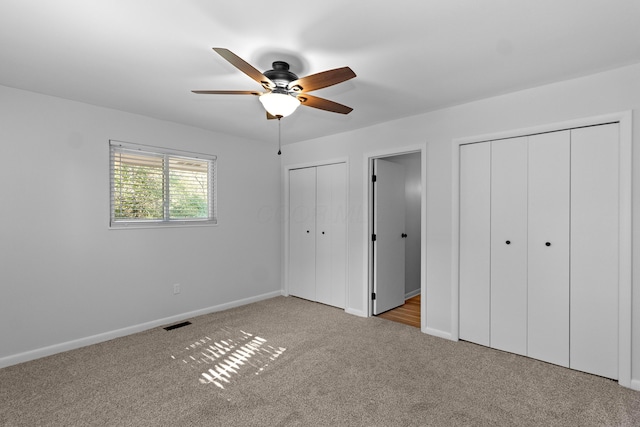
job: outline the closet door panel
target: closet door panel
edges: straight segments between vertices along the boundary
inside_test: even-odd
[[[564,131],[537,135],[529,137],[529,174],[528,253],[528,325],[527,334],[528,344],[527,355],[540,360],[564,366],[569,366],[569,258],[570,182],[570,131]]]
[[[345,308],[346,275],[346,167],[344,163],[335,164],[317,167],[316,222],[316,301],[341,308]]]
[[[572,130],[571,137],[571,255],[570,272],[571,276],[570,339],[570,367],[614,379],[618,378],[618,181],[618,143],[619,139],[617,123]]]
[[[527,348],[527,136],[492,142],[491,189],[491,347],[519,354],[526,355]]]
[[[315,300],[316,262],[316,233],[315,218],[316,196],[316,168],[290,169],[289,176],[289,239],[290,243],[289,250],[289,294],[311,300]]]
[[[491,208],[490,204],[491,184],[491,144],[487,142],[460,146],[459,223],[459,338],[486,346],[490,345],[490,257],[491,237],[490,223]]]

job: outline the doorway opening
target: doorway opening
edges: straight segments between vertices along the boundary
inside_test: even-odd
[[[423,151],[410,151],[369,158],[369,225],[371,238],[369,242],[369,286],[370,294],[369,314],[420,328],[423,324],[424,256],[423,244],[424,228],[423,218],[424,212],[423,193]]]

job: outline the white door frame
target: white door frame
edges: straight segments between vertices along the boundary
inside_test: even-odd
[[[391,148],[365,153],[363,157],[363,199],[364,203],[363,216],[363,275],[364,279],[362,296],[364,311],[367,317],[372,316],[371,294],[373,291],[372,260],[372,243],[371,238],[373,231],[372,215],[373,209],[371,173],[371,166],[374,159],[412,153],[420,153],[421,161],[421,270],[420,278],[421,297],[421,331],[426,333],[426,297],[427,293],[426,272],[426,185],[426,144],[417,144],[408,146]]]
[[[619,371],[618,381],[620,385],[640,390],[640,382],[631,382],[632,294],[632,283],[631,279],[632,265],[632,117],[632,110],[562,122],[490,134],[454,139],[452,146],[452,236],[451,275],[452,279],[451,294],[451,339],[457,341],[459,337],[459,175],[459,145],[563,130],[567,129],[619,122],[620,139],[619,154],[619,263],[619,281],[618,285],[619,303],[618,361]]]

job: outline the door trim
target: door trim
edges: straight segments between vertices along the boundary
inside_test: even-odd
[[[550,124],[495,133],[454,139],[452,143],[452,234],[451,275],[452,279],[451,294],[451,339],[457,341],[459,337],[459,169],[459,149],[461,145],[537,134],[611,123],[619,123],[619,184],[619,279],[618,288],[619,308],[618,367],[619,371],[618,380],[620,385],[640,390],[640,381],[631,381],[632,369],[631,346],[632,330],[632,210],[632,110],[578,119]]]
[[[371,168],[373,159],[412,153],[420,153],[421,163],[421,252],[420,283],[421,294],[425,297],[421,298],[421,332],[428,333],[427,323],[426,296],[428,292],[426,276],[426,233],[427,229],[426,208],[427,193],[426,170],[426,143],[397,147],[365,153],[363,157],[363,215],[362,219],[363,227],[363,273],[362,298],[363,316],[368,317],[372,316],[371,294],[373,290],[372,261],[372,247],[371,236],[373,232],[372,215],[372,197]]]

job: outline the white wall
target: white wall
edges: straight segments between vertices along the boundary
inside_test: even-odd
[[[266,143],[244,140],[135,115],[8,88],[0,86],[0,204],[0,367],[59,351],[133,332],[184,317],[281,294],[281,224],[277,213],[280,204],[279,158],[274,147]],[[109,230],[109,139],[113,139],[218,155],[218,201],[219,225],[212,227]],[[181,283],[181,293],[173,296],[173,283]]]
[[[451,333],[451,249],[452,140],[459,138],[536,126],[634,109],[634,129],[640,129],[640,120],[637,112],[640,108],[640,65],[634,65],[585,77],[491,98],[350,132],[288,146],[283,151],[283,160],[286,165],[347,156],[350,163],[349,189],[350,208],[349,237],[348,312],[366,313],[366,282],[363,253],[366,249],[363,223],[363,193],[364,155],[371,152],[421,144],[426,147],[427,200],[426,219],[427,223],[426,278],[426,325],[428,330],[445,337]],[[640,326],[633,329],[632,377],[636,386],[640,386]],[[636,131],[633,138],[634,188],[640,188],[640,134]],[[640,282],[634,273],[633,294],[633,325],[640,325]],[[635,231],[633,240],[634,252],[633,267],[636,272],[640,266],[640,233]],[[634,230],[640,230],[640,197],[634,197]]]

